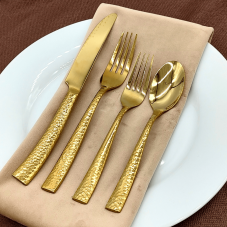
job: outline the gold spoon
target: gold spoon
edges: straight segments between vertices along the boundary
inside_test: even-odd
[[[138,170],[143,151],[152,126],[155,120],[165,112],[169,110],[174,107],[179,100],[183,92],[184,87],[185,83],[185,72],[183,66],[179,62],[175,61],[169,61],[158,71],[153,80],[150,87],[149,101],[151,106],[153,110],[153,113],[141,135],[139,140],[118,183],[107,204],[106,209],[110,211],[120,213],[122,210],[129,194]]]

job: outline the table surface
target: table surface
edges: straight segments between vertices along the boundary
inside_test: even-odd
[[[0,60],[0,72],[22,51],[32,43],[46,35],[56,30],[71,24],[84,20],[92,18],[97,8],[103,2],[99,0],[75,0],[54,0],[50,1],[36,0],[19,0],[15,1],[5,0],[0,2]],[[104,2],[146,12],[162,15],[192,22],[207,26],[214,27],[215,32],[211,43],[227,60],[227,1],[225,0],[172,0],[111,0],[107,0]],[[201,209],[189,218],[178,224],[174,227],[227,227],[227,182],[213,199]],[[15,227],[23,227],[23,225],[17,223],[1,215],[0,216],[0,226]]]

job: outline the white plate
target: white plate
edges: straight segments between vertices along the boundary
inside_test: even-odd
[[[188,217],[207,203],[218,191],[224,184],[227,179],[227,92],[226,88],[227,80],[227,63],[223,56],[213,47],[209,43],[206,48],[195,77],[186,106],[161,162],[150,184],[140,209],[131,227],[164,227],[171,226]],[[0,77],[0,170],[23,140],[38,118],[59,86],[76,55],[91,21],[87,20],[61,29],[48,35],[34,43],[17,56],[6,68]]]

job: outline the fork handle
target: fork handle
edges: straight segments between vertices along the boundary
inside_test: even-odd
[[[31,153],[30,153],[26,159],[18,168],[13,174],[13,176],[25,185],[28,185],[32,180],[41,168],[47,159],[58,139],[62,131],[70,113],[72,109],[74,103],[78,95],[69,88],[69,90],[67,94],[62,102],[51,123],[42,137]]]
[[[127,199],[136,176],[140,163],[144,148],[152,126],[154,122],[161,114],[153,114],[147,124],[142,133],[138,142],[134,150],[120,179],[105,208],[110,211],[114,212],[119,213],[121,212]]]
[[[110,150],[113,141],[122,118],[129,108],[127,107],[123,107],[116,118],[104,141],[97,154],[87,173],[84,178],[74,195],[72,199],[83,204],[87,204],[89,201],[95,189],[103,170]]]
[[[83,116],[73,134],[65,148],[59,159],[55,165],[51,172],[43,184],[42,187],[43,190],[54,193],[56,192],[64,180],[79,150],[88,128],[93,115],[99,102],[101,98],[106,92],[109,88],[102,86],[96,95],[86,111]]]

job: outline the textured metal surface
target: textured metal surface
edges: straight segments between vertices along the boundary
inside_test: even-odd
[[[94,29],[88,37],[77,56],[66,78],[65,82],[68,84],[71,96],[76,98],[82,88],[99,52],[111,29],[117,17],[117,14],[110,14],[101,21]],[[61,133],[69,115],[70,111],[66,112],[60,112],[66,103],[62,103],[57,113],[51,123],[51,124],[40,141],[38,143],[34,149],[23,163],[19,167],[13,174],[13,176],[26,185],[30,183],[44,163],[48,157],[56,142],[60,134]],[[76,99],[71,99],[71,103],[67,103],[72,107],[75,100]],[[66,99],[69,99],[68,95]]]
[[[13,174],[13,176],[24,184],[26,185],[30,183],[30,182],[34,177],[42,166],[48,157],[58,138],[65,124],[70,113],[74,103],[78,95],[73,93],[69,91],[63,101],[55,116],[52,121],[50,125],[34,149],[27,158],[19,167]]]
[[[90,122],[98,104],[102,96],[106,91],[119,87],[124,81],[128,73],[134,54],[135,45],[137,36],[135,38],[127,61],[126,61],[132,35],[132,33],[130,37],[127,45],[126,46],[128,33],[126,35],[124,39],[123,38],[124,33],[122,33],[108,64],[101,78],[101,88],[95,97],[82,118],[75,131],[58,161],[54,167],[52,171],[44,183],[42,189],[49,192],[55,193],[58,189],[64,180],[78,152],[84,138]],[[122,45],[121,46],[122,40],[124,40]]]
[[[153,115],[147,124],[135,148],[119,181],[107,204],[105,209],[107,209],[114,212],[121,212],[126,201],[132,186],[138,170],[140,162],[146,142],[150,132],[150,130],[155,120],[158,116],[159,115]]]
[[[60,186],[68,172],[76,156],[81,145],[89,124],[91,120],[97,106],[100,100],[103,95],[107,90],[107,88],[103,87],[101,87],[101,88],[86,111],[78,125],[71,138],[59,159],[51,172],[45,181],[42,186],[42,189],[51,192],[55,193]]]
[[[136,146],[126,167],[118,183],[107,204],[106,207],[107,210],[120,213],[122,210],[128,197],[136,176],[138,170],[145,145],[151,128],[155,120],[165,112],[171,109],[179,100],[183,92],[185,81],[185,74],[183,66],[179,62],[175,61],[170,61],[165,64],[157,73],[151,83],[150,89],[149,100],[151,106],[153,110],[153,114],[147,124]]]
[[[124,90],[121,97],[122,109],[118,115],[107,135],[95,158],[93,162],[83,180],[75,193],[73,197],[74,200],[81,203],[86,204],[88,203],[97,185],[105,165],[111,146],[119,125],[123,116],[128,110],[141,104],[143,101],[146,95],[151,74],[151,69],[153,62],[153,57],[147,74],[145,76],[146,68],[146,63],[143,67],[144,57],[141,63],[137,74],[136,71],[136,66],[138,65],[139,55],[133,68],[132,72],[130,76],[129,81]],[[145,80],[144,86],[141,86]],[[146,62],[148,62],[148,57]],[[134,77],[136,78],[134,81]]]
[[[95,189],[100,177],[106,162],[111,146],[122,118],[126,112],[129,108],[125,107],[124,106],[116,118],[101,147],[95,158],[88,171],[73,197],[73,200],[85,204],[87,204],[93,193]]]

